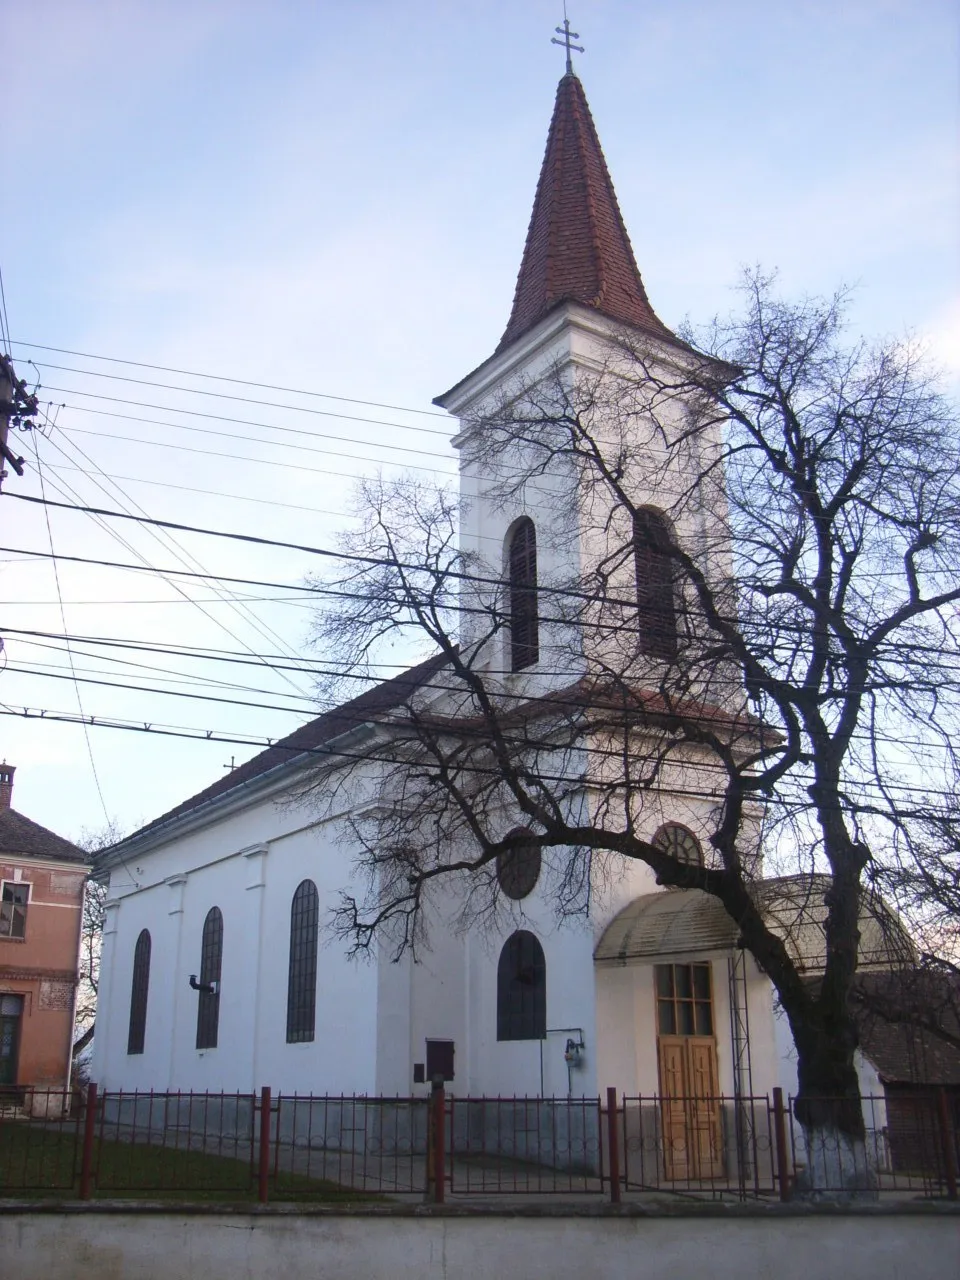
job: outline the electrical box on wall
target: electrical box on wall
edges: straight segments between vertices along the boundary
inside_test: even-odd
[[[431,1082],[439,1075],[445,1082],[454,1080],[455,1075],[454,1070],[455,1042],[451,1040],[435,1040],[427,1039],[426,1044],[426,1079]]]

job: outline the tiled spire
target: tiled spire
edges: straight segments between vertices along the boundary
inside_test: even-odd
[[[510,318],[497,351],[517,339],[562,301],[569,300],[591,307],[616,321],[632,325],[675,344],[677,338],[657,317],[648,301],[583,89],[575,74],[567,72],[560,81]]]

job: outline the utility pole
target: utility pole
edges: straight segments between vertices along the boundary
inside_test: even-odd
[[[9,473],[5,469],[4,464],[8,462],[19,477],[24,475],[24,459],[11,451],[8,444],[10,426],[19,427],[38,412],[37,397],[29,393],[25,382],[17,377],[9,356],[0,353],[0,486]]]

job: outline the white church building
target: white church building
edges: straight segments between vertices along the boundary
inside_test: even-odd
[[[626,1095],[763,1095],[782,1081],[786,1051],[779,1047],[771,984],[737,943],[737,931],[717,901],[696,890],[660,890],[649,867],[634,862],[596,881],[588,915],[559,920],[546,866],[518,864],[501,886],[511,909],[466,933],[444,927],[441,912],[419,954],[352,960],[324,926],[355,872],[343,814],[290,802],[305,770],[330,770],[381,733],[389,710],[441,668],[433,659],[314,720],[107,851],[98,868],[109,880],[92,1078],[104,1089],[253,1091],[264,1084],[284,1093],[418,1095],[438,1073],[458,1096],[595,1096],[610,1084]],[[569,70],[560,81],[511,316],[496,352],[437,401],[463,423],[462,434],[511,382],[566,362],[597,362],[624,326],[670,353],[684,347],[651,310],[580,82]],[[543,492],[516,506],[485,501],[485,478],[469,448],[460,450],[466,548],[505,548],[503,563],[550,545],[536,533],[553,518],[556,499]],[[671,790],[669,778],[643,808],[649,836],[690,860],[704,857],[699,841],[715,803],[703,788]],[[770,882],[769,900],[790,935],[792,881]],[[535,652],[519,663],[536,680]]]

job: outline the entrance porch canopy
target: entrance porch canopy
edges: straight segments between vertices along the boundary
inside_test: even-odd
[[[602,933],[594,953],[595,963],[607,966],[647,960],[669,955],[732,950],[738,945],[739,929],[717,898],[698,889],[667,889],[635,898],[615,916]],[[827,912],[824,897],[830,885],[829,877],[815,874],[781,877],[758,882],[752,891],[767,923],[782,938],[801,971],[816,974],[824,969],[826,952],[824,924]],[[913,945],[893,911],[876,895],[865,892],[861,903],[859,967],[888,969],[916,961]]]

